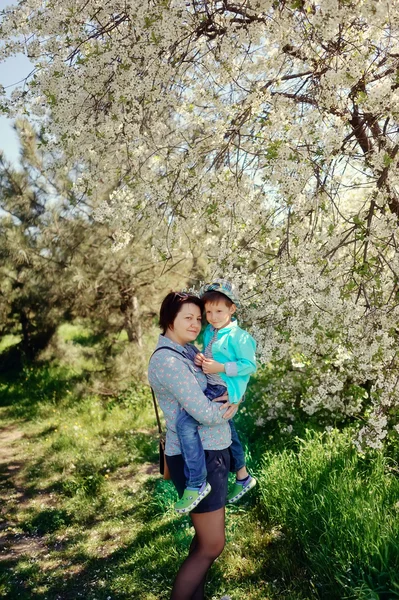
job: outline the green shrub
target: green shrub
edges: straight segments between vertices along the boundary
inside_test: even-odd
[[[118,406],[130,409],[133,414],[141,411],[147,408],[152,401],[151,398],[150,388],[148,386],[136,381],[132,381],[129,386],[119,393],[116,398],[109,401],[106,409],[111,410]]]
[[[49,508],[41,511],[25,521],[21,526],[24,531],[29,533],[41,535],[54,532],[61,528],[71,524],[72,520],[71,517],[66,510],[53,508]]]
[[[79,456],[75,466],[74,475],[66,479],[62,483],[62,490],[66,495],[73,496],[76,494],[81,493],[88,496],[94,496],[98,495],[102,492],[105,480],[101,465]]]

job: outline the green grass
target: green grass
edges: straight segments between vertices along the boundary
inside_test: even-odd
[[[390,467],[389,462],[380,452],[367,458],[358,454],[353,446],[350,429],[342,432],[335,430],[328,434],[308,431],[304,439],[297,439],[297,449],[286,450],[277,454],[270,451],[265,453],[260,472],[260,485],[263,509],[267,520],[284,526],[288,535],[300,546],[306,565],[313,576],[313,580],[326,598],[399,598],[399,480],[396,473]]]

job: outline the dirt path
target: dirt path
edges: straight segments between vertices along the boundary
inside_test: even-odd
[[[36,554],[44,551],[45,547],[40,538],[31,536],[21,532],[14,517],[18,509],[29,502],[23,483],[21,473],[24,463],[24,456],[21,446],[23,435],[16,427],[8,426],[0,429],[0,562],[17,560],[23,554]]]

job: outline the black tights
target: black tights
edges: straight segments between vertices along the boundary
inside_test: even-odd
[[[172,591],[171,600],[204,600],[204,590],[207,573],[212,564],[223,550],[225,542],[225,509],[222,508],[212,512],[190,515],[196,532],[191,544],[189,555],[182,564],[176,577]]]

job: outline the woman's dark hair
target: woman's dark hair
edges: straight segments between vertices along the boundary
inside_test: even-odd
[[[199,307],[202,315],[203,307],[203,303],[201,299],[196,296],[182,292],[170,292],[164,299],[161,306],[160,311],[159,323],[163,334],[165,334],[168,328],[172,326],[178,313],[179,313],[183,304],[188,303],[194,304]]]

